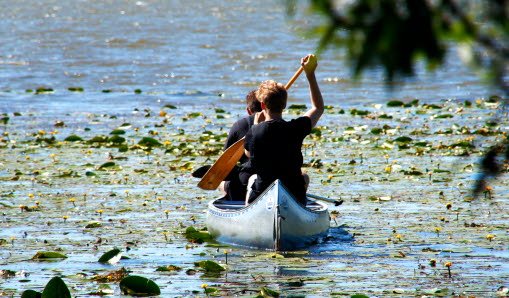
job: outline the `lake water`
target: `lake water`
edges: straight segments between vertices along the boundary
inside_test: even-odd
[[[218,287],[220,295],[256,295],[264,285],[287,295],[348,297],[359,292],[375,297],[398,297],[428,295],[490,297],[509,279],[508,179],[492,180],[493,199],[469,197],[475,179],[476,163],[490,145],[506,137],[509,125],[505,116],[495,128],[485,124],[505,110],[482,99],[498,93],[485,85],[458,61],[455,52],[450,52],[446,65],[430,74],[418,65],[418,77],[400,82],[394,92],[387,92],[380,68],[371,70],[357,83],[351,80],[344,52],[328,50],[321,55],[317,75],[326,104],[335,107],[326,111],[320,123],[322,136],[307,137],[304,150],[305,163],[317,162],[306,169],[312,178],[311,192],[331,198],[344,198],[343,206],[329,208],[336,213],[328,240],[306,251],[283,254],[238,247],[216,248],[188,242],[181,233],[186,226],[204,227],[206,203],[219,194],[196,188],[197,180],[189,176],[192,169],[215,160],[222,146],[221,136],[243,112],[244,95],[266,78],[287,82],[298,68],[301,57],[315,50],[317,39],[303,37],[301,32],[319,21],[301,11],[294,19],[287,17],[280,1],[176,1],[3,0],[0,12],[0,113],[10,121],[0,124],[0,226],[0,270],[16,271],[16,277],[0,276],[0,294],[19,296],[24,289],[42,290],[51,277],[61,275],[75,296],[88,297],[99,285],[90,278],[126,267],[131,273],[156,280],[165,297],[205,296],[201,284]],[[67,136],[77,135],[86,140],[107,135],[118,127],[124,130],[128,152],[109,144],[63,141]],[[211,258],[227,267],[227,272],[215,277],[193,271],[195,262]],[[304,76],[297,80],[290,92],[290,102],[308,104],[308,90]],[[96,260],[105,252],[117,246],[128,257],[113,265],[100,264]],[[38,250],[64,252],[69,259],[47,262],[30,260]],[[136,146],[143,137],[156,137],[165,146],[148,151]],[[390,108],[383,104],[392,99],[421,101],[416,107]],[[176,272],[156,272],[158,266],[177,265],[184,269]],[[54,93],[36,94],[25,91],[41,87],[54,89]],[[349,114],[351,108],[369,111],[367,118]],[[411,136],[408,145],[394,142],[398,136]],[[103,223],[101,228],[84,228],[91,221]],[[99,167],[112,160],[116,166],[104,171]],[[35,206],[33,212],[22,212],[20,205]],[[110,282],[117,296],[121,295],[117,282]],[[371,133],[372,128],[383,128],[384,134]],[[443,265],[452,261],[451,274]],[[70,88],[83,88],[84,92],[70,92]],[[424,103],[441,105],[431,110]],[[217,154],[205,155],[211,147]],[[472,108],[464,104],[465,99],[473,103]],[[162,108],[171,103],[176,109]]]
[[[0,17],[1,34],[0,72],[0,103],[4,106],[11,100],[33,101],[33,97],[24,95],[24,90],[42,87],[53,88],[60,96],[70,87],[83,87],[87,96],[64,97],[59,104],[79,98],[80,103],[103,101],[103,94],[94,94],[103,90],[132,92],[136,89],[176,103],[211,104],[242,103],[245,94],[263,80],[270,79],[286,82],[297,70],[300,57],[315,51],[317,40],[313,38],[304,38],[303,31],[318,23],[318,19],[301,12],[293,18],[287,16],[281,1],[60,1],[53,0],[34,1],[19,1],[3,2]],[[388,93],[383,80],[382,71],[377,69],[367,72],[358,84],[351,80],[347,60],[343,52],[329,49],[321,55],[317,75],[327,104],[347,106],[386,101],[390,99],[421,99],[427,102],[436,102],[442,99],[472,99],[489,96],[495,93],[458,61],[455,51],[450,52],[446,65],[430,74],[418,66],[418,77],[398,84],[397,92]],[[304,76],[293,86],[290,96],[292,101],[307,103],[307,90]],[[183,99],[175,95],[200,91],[204,96]]]

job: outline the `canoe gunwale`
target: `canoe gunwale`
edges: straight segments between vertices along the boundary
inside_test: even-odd
[[[243,207],[227,208],[221,208],[216,205],[220,200],[225,199],[223,197],[210,201],[208,205],[209,210],[213,209],[216,213],[243,213],[250,208],[254,208],[254,207],[263,197],[278,181],[275,181],[263,192],[252,202],[248,205],[245,204],[245,201],[224,201],[226,206],[229,205],[238,205]],[[293,196],[290,196],[293,200],[299,204],[303,209],[310,212],[319,214],[328,211],[328,206],[324,203],[313,199],[307,196],[308,205],[309,203],[318,205],[321,207],[318,209],[313,208],[308,208],[308,207],[295,200]],[[288,189],[282,184],[280,183],[281,187],[282,187],[289,193]],[[231,204],[231,202],[242,202],[244,205],[240,204]],[[221,202],[219,205],[223,203]]]

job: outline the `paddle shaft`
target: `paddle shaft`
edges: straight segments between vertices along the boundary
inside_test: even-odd
[[[288,90],[299,76],[303,71],[305,69],[301,66],[291,79],[289,80],[285,86],[285,90],[286,89]]]
[[[198,184],[199,187],[206,190],[212,190],[216,189],[233,168],[244,153],[244,137],[238,141],[234,144],[225,150],[219,158],[205,174],[202,178]],[[301,66],[294,75],[288,82],[285,86],[285,89],[289,89],[302,72],[305,69]]]
[[[342,199],[336,200],[330,199],[316,195],[311,194],[307,193],[306,196],[311,198],[327,202],[332,203],[336,206],[342,205],[343,201]]]

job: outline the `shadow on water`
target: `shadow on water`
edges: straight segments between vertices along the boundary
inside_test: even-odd
[[[327,236],[322,242],[315,245],[310,248],[310,254],[316,254],[340,250],[346,250],[348,251],[353,249],[351,245],[354,241],[354,235],[345,230],[344,227],[331,227]]]

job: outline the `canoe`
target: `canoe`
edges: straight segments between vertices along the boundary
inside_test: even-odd
[[[323,203],[308,198],[306,207],[296,201],[280,181],[276,180],[257,199],[246,207],[244,201],[227,201],[222,198],[209,201],[206,220],[209,233],[219,242],[257,248],[283,251],[303,248],[314,244],[326,235],[330,226],[330,217],[327,206]]]

